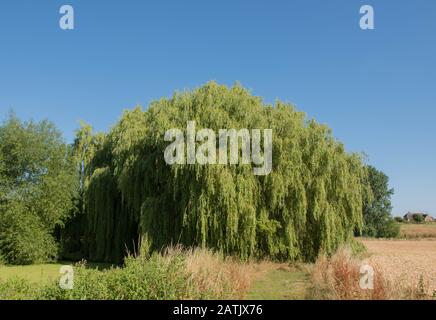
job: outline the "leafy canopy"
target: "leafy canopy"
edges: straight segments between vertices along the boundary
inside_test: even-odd
[[[320,252],[333,253],[340,244],[352,240],[354,230],[362,227],[363,202],[368,196],[365,167],[359,155],[346,153],[343,145],[334,138],[329,128],[309,119],[291,105],[278,101],[274,106],[264,104],[261,98],[253,96],[239,84],[230,88],[211,82],[193,91],[174,94],[171,98],[164,98],[152,103],[145,112],[139,108],[125,112],[120,120],[106,136],[97,138],[82,134],[77,137],[76,146],[93,145],[91,153],[82,153],[84,168],[84,192],[86,255],[94,260],[120,260],[126,249],[135,250],[139,237],[143,248],[158,250],[171,243],[213,248],[227,254],[234,254],[243,258],[268,256],[272,258],[286,260],[299,259],[314,260]],[[197,130],[208,128],[217,132],[221,128],[273,129],[273,172],[266,176],[254,176],[252,165],[167,165],[164,160],[164,151],[168,143],[164,141],[165,131],[174,127],[185,130],[187,121],[196,121]],[[82,139],[90,140],[84,144]]]
[[[22,122],[12,113],[7,120],[0,126],[0,253],[7,262],[22,264],[49,260],[57,256],[57,248],[53,234],[56,227],[62,227],[67,219],[72,213],[72,198],[77,186],[71,149],[63,142],[60,132],[49,121],[33,122]]]
[[[367,182],[372,194],[372,198],[365,202],[363,208],[364,226],[362,232],[363,235],[373,237],[396,237],[399,233],[399,224],[392,218],[391,214],[392,210],[391,197],[394,193],[394,190],[389,187],[389,177],[384,173],[369,165],[367,168],[368,173],[367,178]]]

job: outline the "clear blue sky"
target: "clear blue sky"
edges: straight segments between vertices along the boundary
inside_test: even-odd
[[[368,154],[370,163],[387,173],[396,192],[394,199],[394,214],[401,214],[408,210],[423,210],[436,214],[436,0],[412,0],[402,1],[308,0],[264,1],[246,0],[126,1],[71,0],[60,1],[2,0],[0,4],[0,117],[4,118],[11,108],[23,119],[51,119],[64,133],[67,141],[71,141],[80,118],[90,123],[98,130],[108,130],[121,115],[122,110],[139,104],[146,106],[154,99],[171,95],[173,91],[194,88],[212,79],[231,86],[237,80],[270,103],[277,98],[293,103],[310,116],[332,127],[336,137],[344,142],[350,151],[363,151]],[[364,4],[374,5],[376,30],[363,32],[359,27],[359,7]],[[59,28],[59,7],[64,4],[72,4],[75,10],[75,31],[64,31]]]

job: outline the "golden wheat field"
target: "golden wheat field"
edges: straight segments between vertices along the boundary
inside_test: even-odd
[[[436,239],[420,240],[364,240],[362,241],[368,250],[369,256],[365,261],[376,269],[382,272],[384,277],[395,283],[399,291],[403,287],[412,287],[422,286],[431,296],[436,290]]]
[[[406,223],[408,224],[401,224],[400,235],[401,237],[410,239],[423,238],[436,238],[436,223],[415,224],[411,223]]]

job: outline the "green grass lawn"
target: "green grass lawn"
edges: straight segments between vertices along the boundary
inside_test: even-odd
[[[246,298],[253,300],[300,300],[308,298],[308,290],[310,287],[310,283],[309,274],[305,271],[295,268],[286,268],[281,267],[269,271],[259,279],[255,280]]]
[[[5,280],[16,277],[25,279],[30,281],[33,283],[45,283],[56,280],[60,275],[59,273],[60,267],[65,264],[56,263],[51,264],[43,264],[23,266],[0,266],[0,281]]]
[[[6,266],[0,265],[0,282],[12,278],[22,278],[30,281],[33,283],[45,283],[57,280],[61,274],[59,273],[61,266],[66,265],[72,265],[75,263],[68,261],[60,261],[60,262],[49,264],[40,264],[21,266]],[[102,270],[110,267],[112,265],[105,263],[87,263],[87,267]]]

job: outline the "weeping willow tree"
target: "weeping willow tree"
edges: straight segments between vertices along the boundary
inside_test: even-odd
[[[313,260],[320,252],[331,253],[340,245],[352,239],[353,231],[362,227],[362,201],[368,196],[364,183],[366,172],[360,155],[346,153],[342,144],[333,137],[330,128],[307,119],[304,113],[299,112],[291,105],[279,102],[274,105],[265,105],[261,99],[252,95],[238,84],[230,88],[211,82],[191,92],[176,93],[170,98],[153,102],[145,112],[139,108],[125,112],[120,120],[107,135],[98,139],[99,143],[89,143],[94,138],[87,134],[78,137],[77,150],[93,149],[82,154],[84,189],[85,234],[88,258],[99,260],[120,260],[126,250],[136,250],[139,238],[149,250],[158,250],[170,244],[208,247],[243,258],[266,257],[283,260]],[[165,131],[174,128],[186,129],[187,121],[195,121],[197,129],[208,128],[217,131],[222,128],[273,129],[273,168],[270,174],[263,176],[253,175],[253,165],[241,164],[232,165],[166,164],[163,152],[169,143],[164,141]],[[92,139],[86,143],[80,143],[85,139]]]

